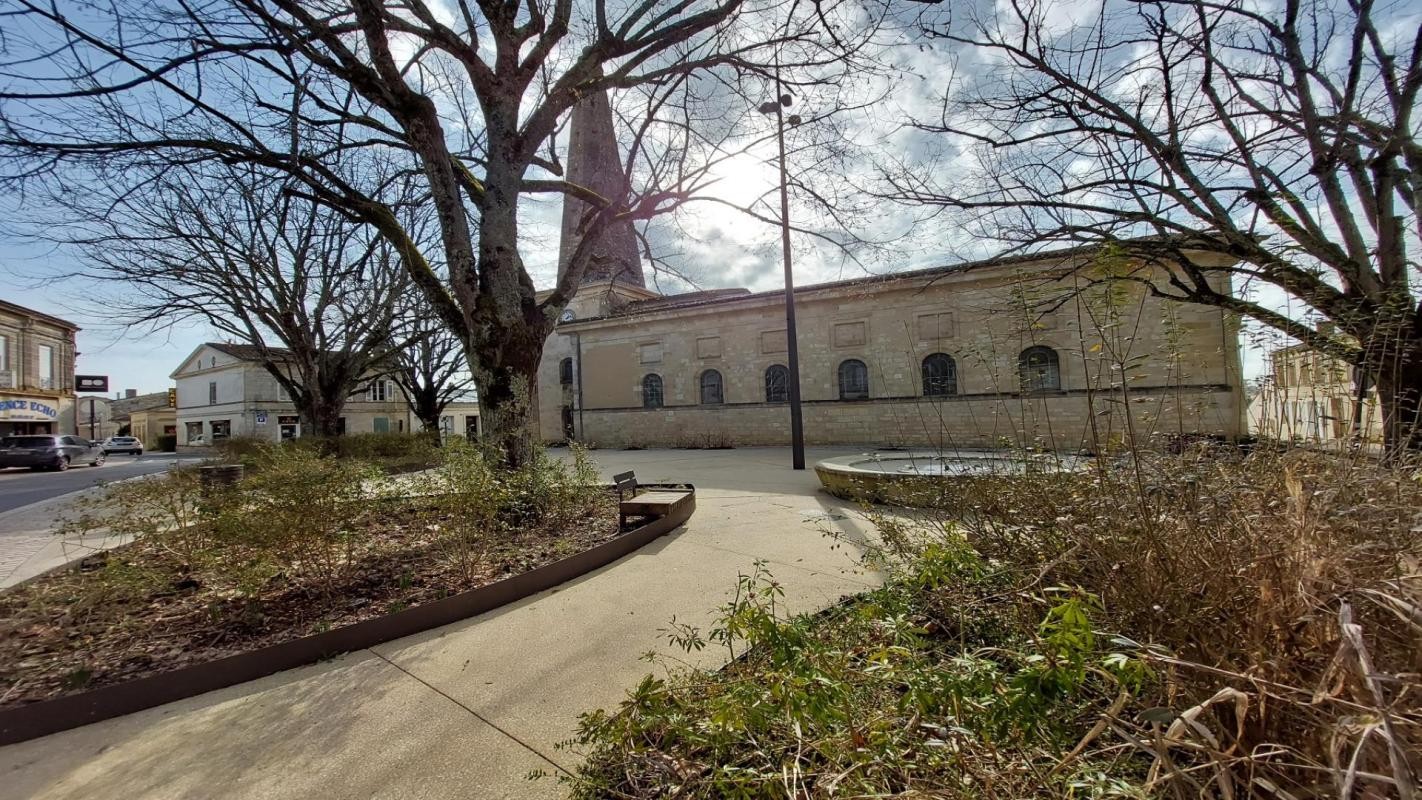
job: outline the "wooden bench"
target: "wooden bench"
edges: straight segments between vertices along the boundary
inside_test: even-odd
[[[657,487],[643,487],[639,485],[633,471],[629,471],[614,475],[613,480],[619,496],[619,529],[626,529],[626,521],[629,517],[648,516],[656,517],[665,516],[679,503],[685,502],[692,494],[689,490]]]

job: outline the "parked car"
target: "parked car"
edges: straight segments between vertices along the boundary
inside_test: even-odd
[[[28,467],[35,470],[44,469],[66,470],[73,464],[88,464],[95,467],[104,465],[106,453],[103,447],[83,438],[75,436],[45,434],[8,436],[0,439],[0,467]]]
[[[143,444],[138,438],[130,436],[113,436],[103,442],[102,447],[105,453],[127,453],[135,455],[143,455]]]

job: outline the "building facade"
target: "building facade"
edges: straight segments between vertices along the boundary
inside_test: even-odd
[[[76,434],[75,413],[74,368],[77,354],[75,337],[80,328],[65,320],[0,300],[0,435],[27,434]]]
[[[808,444],[935,448],[1019,446],[1064,450],[1097,450],[1199,434],[1234,439],[1244,433],[1244,403],[1236,329],[1220,309],[1167,303],[1116,287],[1053,296],[1058,278],[1081,266],[1085,252],[1061,252],[1028,260],[990,261],[797,288],[796,305],[805,437]],[[789,441],[787,345],[783,293],[728,290],[659,297],[637,288],[604,282],[585,287],[549,343],[540,374],[540,426],[546,441],[573,439],[607,447],[788,445]],[[1029,302],[1023,300],[1024,285],[1040,293]]]
[[[1270,356],[1271,368],[1249,405],[1249,424],[1253,434],[1265,438],[1324,445],[1341,444],[1381,444],[1383,440],[1383,421],[1376,390],[1369,388],[1359,395],[1356,368],[1342,361],[1301,344],[1274,350]]]
[[[1235,439],[1245,431],[1245,408],[1236,323],[1217,308],[1166,303],[1122,282],[1090,282],[1100,251],[1082,248],[799,287],[795,292],[805,439],[809,444],[946,448],[1016,446],[1090,451],[1202,435]],[[788,346],[784,293],[731,288],[664,296],[646,288],[635,238],[613,228],[591,250],[575,246],[589,213],[580,203],[565,201],[559,271],[563,275],[572,252],[593,251],[580,288],[546,345],[537,381],[539,429],[545,442],[575,440],[606,447],[781,445],[790,444]],[[616,197],[625,187],[606,98],[588,97],[572,113],[568,169],[580,183]],[[1197,252],[1186,256],[1202,264],[1213,257]]]
[[[300,437],[304,433],[297,410],[278,381],[262,365],[255,346],[208,342],[196,348],[170,376],[175,380],[177,404],[175,421],[179,446],[200,447],[235,435],[276,441]],[[341,433],[392,433],[418,431],[420,424],[393,379],[373,375],[363,391],[347,400],[341,420]],[[446,409],[441,432],[451,435],[478,432],[478,403],[453,403]]]

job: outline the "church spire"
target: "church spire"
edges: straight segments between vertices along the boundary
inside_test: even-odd
[[[587,188],[605,197],[622,199],[628,190],[628,180],[623,170],[607,93],[599,91],[586,96],[575,105],[572,111],[566,178],[570,182]],[[640,287],[645,285],[636,237],[630,221],[606,227],[584,274],[584,281],[612,279]],[[590,205],[564,194],[559,259],[559,275],[565,270],[578,241],[578,227]]]

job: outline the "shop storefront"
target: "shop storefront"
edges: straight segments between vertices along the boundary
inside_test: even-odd
[[[61,433],[59,402],[55,399],[0,395],[0,436],[35,434]]]

